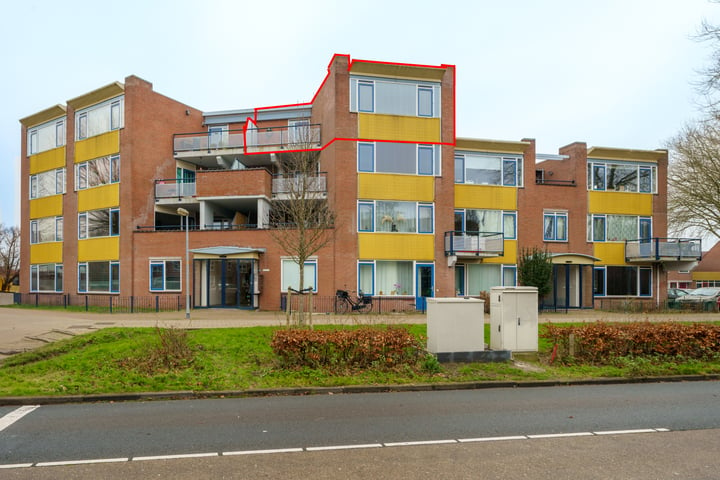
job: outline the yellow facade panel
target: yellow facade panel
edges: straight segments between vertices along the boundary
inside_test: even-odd
[[[439,118],[427,118],[377,114],[361,114],[358,117],[359,138],[366,140],[381,140],[424,143],[441,143],[441,123]]]
[[[399,200],[432,202],[434,199],[434,177],[428,176],[397,175],[385,174],[359,173],[358,176],[358,197],[362,199],[385,200]]]
[[[61,216],[63,211],[63,195],[53,195],[51,196],[30,200],[30,204],[29,215],[30,219],[40,218],[54,216]]]
[[[455,184],[455,208],[461,208],[507,210],[517,210],[517,189],[513,187],[489,186]]]
[[[30,263],[33,264],[62,263],[63,259],[63,242],[50,242],[46,243],[30,245]]]
[[[119,259],[119,248],[120,242],[119,237],[105,237],[82,240],[78,240],[78,262],[97,261],[110,261]]]
[[[417,260],[430,261],[434,260],[434,235],[406,234],[368,233],[360,233],[358,236],[359,250],[359,258],[369,260]]]
[[[593,252],[593,256],[601,260],[596,262],[596,264],[603,265],[625,265],[625,242],[606,242],[608,243],[598,242],[594,243]]]
[[[29,157],[29,174],[31,175],[50,170],[61,168],[65,166],[65,161],[66,149],[64,146],[57,148],[51,149]]]
[[[83,140],[75,142],[75,163],[83,162],[89,160],[113,154],[118,154],[120,149],[119,134],[119,130],[115,130]]]
[[[720,280],[720,272],[691,272],[691,277],[693,281],[715,281]]]
[[[589,213],[617,214],[634,215],[651,216],[653,211],[653,195],[647,194],[632,193],[612,192],[600,192],[592,191],[588,193],[588,209]]]
[[[119,183],[112,184],[78,191],[78,211],[80,212],[105,208],[118,207],[120,199],[119,188]]]
[[[497,257],[484,258],[482,263],[505,264],[517,264],[517,240],[504,240],[504,255]]]

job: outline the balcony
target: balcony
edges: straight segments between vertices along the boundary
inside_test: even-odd
[[[273,175],[272,184],[272,192],[274,197],[279,198],[285,197],[290,199],[299,197],[320,198],[324,197],[327,192],[327,172],[320,172],[315,176],[310,176],[287,174],[279,174]]]
[[[684,238],[656,238],[629,240],[625,241],[625,258],[627,263],[662,263],[669,269],[683,269],[690,268],[702,258],[702,240],[697,238],[692,239]]]
[[[196,195],[196,183],[175,179],[162,179],[155,181],[155,198],[158,199],[192,197]]]
[[[502,256],[504,253],[504,237],[502,233],[492,232],[460,231],[450,231],[445,233],[445,256],[472,257],[491,257]]]

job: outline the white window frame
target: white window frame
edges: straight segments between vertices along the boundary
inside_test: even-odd
[[[312,292],[317,294],[318,288],[318,277],[319,279],[318,261],[317,257],[311,257],[304,262],[305,274],[304,280],[308,286],[312,286]],[[281,263],[281,282],[280,286],[281,292],[286,293],[288,286],[296,290],[301,290],[295,285],[287,285],[288,280],[286,278],[290,272],[286,272],[286,265],[289,268],[295,268],[298,272],[291,272],[294,276],[296,273],[299,282],[299,265],[290,257],[281,257],[280,261]],[[314,268],[311,285],[308,281],[308,266]]]
[[[567,211],[562,211],[548,210],[543,212],[543,242],[556,242],[567,243],[569,235],[569,227],[568,222],[569,216]],[[545,224],[545,219],[551,218],[553,235],[551,238],[546,235]],[[560,237],[558,234],[558,221],[560,218],[564,219],[564,236]]]
[[[79,293],[119,293],[120,278],[119,261],[100,261],[94,262],[78,262],[77,287]],[[88,290],[89,280],[89,263],[108,263],[108,290]],[[113,289],[113,274],[117,273],[117,288]],[[84,284],[83,286],[81,271],[84,268]]]
[[[654,194],[658,194],[657,168],[656,164],[604,160],[588,159],[587,178],[587,187],[588,191],[618,192],[625,193]],[[615,165],[625,167],[635,167],[636,171],[636,181],[637,189],[634,191],[608,189],[607,184],[608,171],[611,165]],[[650,190],[641,190],[640,179],[642,170],[649,170],[650,180]],[[595,169],[602,170],[602,185],[595,184]]]
[[[124,95],[113,98],[80,110],[76,111],[75,128],[75,140],[82,140],[123,128],[124,126]],[[90,113],[103,109],[107,109],[106,125],[100,127],[97,132],[90,133]],[[117,109],[119,118],[117,125],[113,119],[113,113]]]
[[[524,188],[524,182],[523,174],[524,166],[524,155],[499,154],[476,152],[456,152],[454,156],[454,162],[462,161],[463,165],[462,172],[458,172],[455,168],[454,179],[456,184],[478,185],[487,186],[501,186],[515,188]],[[486,184],[482,183],[478,184],[467,182],[467,169],[468,157],[483,158],[498,158],[500,161],[500,183],[496,184]],[[506,162],[515,162],[515,183],[505,183],[504,166]]]
[[[120,182],[120,169],[121,167],[119,154],[110,155],[102,157],[75,164],[75,191],[83,190],[112,184]],[[107,169],[109,178],[107,183],[101,183],[91,184],[89,174],[90,169],[93,168],[94,164],[101,162],[108,162]]]
[[[34,264],[30,266],[30,292],[34,293],[37,292],[53,292],[55,293],[63,291],[63,264],[49,263],[47,264]],[[40,267],[50,267],[53,274],[53,278],[54,288],[50,290],[40,290]],[[58,281],[58,272],[60,272],[60,281]]]
[[[183,263],[181,258],[164,258],[162,259],[149,259],[148,274],[149,286],[149,291],[154,292],[181,292],[183,287],[182,281],[183,277],[182,275]],[[167,288],[167,262],[178,263],[179,265],[179,288],[175,289],[171,289]],[[162,270],[162,288],[153,288],[153,267],[161,266]]]
[[[357,231],[360,233],[372,233],[395,234],[414,234],[425,235],[434,233],[434,203],[425,202],[421,202],[386,200],[358,200],[356,209],[358,222],[357,225]],[[393,232],[377,231],[376,218],[377,203],[384,202],[402,203],[415,204],[414,210],[415,212],[415,232]],[[420,232],[420,209],[430,209],[433,228],[431,232]],[[371,229],[360,229],[360,212],[361,206],[366,207],[371,207],[372,214]]]
[[[377,173],[395,175],[414,175],[426,177],[429,176],[441,176],[441,166],[442,148],[437,144],[425,144],[423,143],[415,144],[415,156],[414,165],[415,169],[413,173],[387,171],[377,172],[377,142],[363,142],[357,143],[357,171],[361,173]],[[421,173],[420,158],[422,151],[429,151],[431,152],[431,173]],[[371,156],[369,160],[372,166],[370,169],[361,168],[361,151],[369,152]],[[382,142],[385,143],[398,143],[396,142]]]
[[[112,207],[114,208],[91,210],[78,213],[78,239],[102,238],[115,237],[120,235],[120,209],[116,207]],[[90,212],[108,211],[108,235],[90,236]]]
[[[66,193],[65,168],[62,168],[42,172],[35,174],[29,176],[29,199],[34,199],[47,197],[55,195],[60,195]],[[52,192],[45,195],[40,195],[39,189],[41,182],[41,177],[52,176],[52,178],[45,181],[54,183],[55,188],[50,191]]]
[[[61,117],[32,127],[27,130],[27,156],[33,155],[56,148],[61,147],[65,145],[65,121],[66,117]],[[47,145],[40,145],[41,135],[41,131],[50,129],[51,141],[47,142]]]

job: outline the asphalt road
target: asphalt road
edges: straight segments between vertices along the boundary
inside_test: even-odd
[[[147,460],[171,460],[165,456],[244,456],[263,457],[268,451],[304,454],[339,450],[352,451],[365,449],[379,452],[403,446],[422,446],[427,442],[459,448],[493,439],[525,445],[555,435],[584,440],[603,437],[610,432],[628,431],[649,437],[670,435],[666,431],[720,429],[720,382],[524,388],[462,391],[224,399],[186,401],[51,405],[34,409],[0,431],[0,465],[23,465],[34,470],[53,467],[54,462],[112,460],[117,464]],[[12,415],[18,409],[1,406],[0,416]]]

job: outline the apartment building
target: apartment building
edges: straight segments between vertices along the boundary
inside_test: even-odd
[[[332,239],[303,264],[305,283],[318,296],[333,296],[336,289],[360,290],[387,299],[417,305],[430,296],[477,295],[495,285],[516,285],[518,256],[533,246],[553,253],[554,273],[553,293],[542,301],[549,308],[591,308],[603,299],[638,299],[654,303],[664,299],[668,270],[700,260],[700,242],[666,238],[666,188],[667,152],[598,148],[575,142],[552,155],[537,154],[533,139],[510,141],[455,137],[455,67],[352,60],[346,55],[335,55],[325,78],[309,103],[205,113],[153,91],[152,84],[132,76],[22,119],[22,293],[37,294],[35,299],[64,296],[184,298],[189,292],[193,308],[210,307],[277,309],[288,286],[299,288],[299,266],[273,239],[278,202],[291,201],[291,191],[300,179],[295,171],[285,171],[286,160],[299,152],[317,152],[314,174],[302,174],[316,202],[327,202],[336,213]]]

